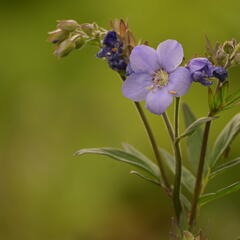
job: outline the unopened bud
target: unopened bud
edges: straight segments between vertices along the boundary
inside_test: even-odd
[[[81,38],[79,38],[75,40],[75,43],[76,47],[74,48],[79,49],[84,46],[86,42],[85,39]]]
[[[240,64],[240,53],[237,53],[234,58],[234,62],[237,64]]]
[[[81,24],[81,28],[85,33],[89,35],[92,34],[95,29],[94,24],[91,24],[87,23],[85,24]]]
[[[63,57],[68,55],[74,48],[75,50],[76,45],[74,41],[71,39],[67,39],[60,43],[60,44],[56,50],[55,50],[54,54],[59,57]]]
[[[222,50],[224,49],[219,48],[216,54],[216,59],[220,61],[224,60],[227,56],[226,52],[224,51]]]
[[[58,22],[57,27],[65,31],[69,31],[70,32],[75,30],[79,25],[75,20],[61,20],[59,21]]]
[[[53,43],[58,43],[64,40],[68,37],[69,33],[60,29],[58,29],[54,31],[47,33],[49,34],[48,41],[52,42]]]
[[[233,39],[232,41],[228,41],[224,42],[223,47],[223,51],[224,49],[225,53],[230,54],[234,51],[235,47],[235,42]]]

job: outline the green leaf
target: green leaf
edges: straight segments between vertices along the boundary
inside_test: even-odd
[[[127,152],[133,154],[138,157],[142,159],[144,160],[142,161],[152,162],[151,160],[138,150],[134,147],[131,145],[127,143],[122,143],[123,149]]]
[[[77,152],[76,151],[76,155],[90,154],[95,154],[108,156],[114,159],[122,162],[127,163],[140,169],[143,170],[152,176],[153,176],[159,180],[161,179],[159,169],[157,165],[148,159],[142,158],[139,157],[134,154],[125,151],[120,149],[110,148],[92,148],[88,149],[82,149]]]
[[[147,181],[153,183],[157,185],[161,185],[161,183],[160,182],[156,180],[146,176],[136,171],[131,171],[130,174],[133,174],[141,178],[142,178]]]
[[[215,168],[211,170],[210,179],[211,179],[220,174],[224,171],[235,166],[239,165],[240,163],[240,157],[237,158],[232,160],[220,165]]]
[[[221,100],[222,104],[225,104],[228,94],[229,88],[229,82],[228,81],[224,81],[224,82],[221,88]]]
[[[181,193],[180,197],[182,202],[186,209],[186,210],[190,210],[191,208],[191,203],[185,195]]]
[[[237,182],[229,186],[219,190],[218,191],[214,193],[210,193],[202,195],[199,199],[199,204],[202,205],[203,205],[209,202],[214,200],[225,196],[238,191],[240,190],[240,181]]]
[[[197,171],[198,163],[201,149],[203,133],[203,131],[201,127],[198,127],[194,133],[186,139],[187,144],[188,156],[189,161],[194,172],[195,174]],[[185,127],[188,128],[192,123],[196,121],[196,118],[190,108],[186,103],[183,103],[182,106],[183,113],[184,117]]]
[[[195,181],[196,181],[195,177],[187,168],[183,166],[182,169],[182,182],[183,184],[190,193],[193,193],[194,191]],[[160,150],[164,157],[169,168],[173,173],[175,176],[175,158],[169,153],[165,150],[164,149],[160,149]]]
[[[182,137],[188,136],[194,133],[195,130],[196,132],[197,128],[198,128],[203,124],[205,123],[213,120],[217,118],[215,117],[204,117],[200,118],[195,121],[187,127],[187,128],[179,137],[179,139],[184,138]]]
[[[237,91],[226,98],[226,105],[230,105],[235,103],[239,101],[240,101],[240,90]]]
[[[230,145],[236,136],[240,131],[240,113],[239,113],[233,117],[224,128],[219,135],[216,140],[213,149],[213,153],[212,153],[210,166],[213,167],[221,157]]]

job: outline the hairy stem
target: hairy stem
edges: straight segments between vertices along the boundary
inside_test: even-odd
[[[174,124],[175,138],[174,145],[176,166],[175,167],[175,177],[173,194],[173,198],[175,209],[177,220],[179,222],[182,209],[180,197],[181,186],[182,166],[182,160],[179,142],[177,139],[179,135],[179,112],[180,98],[178,97],[176,97],[175,111],[175,115]]]
[[[169,196],[171,196],[171,188],[163,165],[163,161],[160,154],[158,147],[157,142],[155,138],[152,130],[144,112],[139,102],[134,102],[134,103],[139,114],[141,118],[143,123],[149,139],[152,146],[153,151],[159,167],[161,174],[164,186],[164,189]],[[121,78],[124,82],[126,78],[126,77],[120,75]]]
[[[172,141],[175,157],[175,178],[174,182],[173,199],[174,206],[177,222],[179,223],[181,213],[182,209],[180,197],[181,184],[182,166],[182,161],[180,148],[179,141],[177,141],[177,139],[179,135],[179,110],[180,98],[177,97],[176,100],[175,110],[174,129],[173,128],[169,119],[166,113],[163,113],[162,115],[169,134]]]
[[[157,143],[152,131],[152,130],[149,124],[145,114],[139,102],[134,102],[138,112],[142,120],[147,133],[152,146],[153,151],[155,155],[157,161],[161,174],[164,184],[167,190],[170,192],[170,187],[165,171],[163,164],[163,161],[161,157],[160,153],[158,149]]]
[[[190,230],[192,229],[196,221],[197,211],[198,206],[198,202],[202,189],[202,180],[204,167],[205,159],[207,148],[208,141],[211,124],[211,121],[210,121],[205,124],[204,134],[203,137],[201,150],[198,168],[196,180],[194,193],[192,202],[192,206],[190,214],[189,223]],[[211,114],[208,115],[211,116]]]

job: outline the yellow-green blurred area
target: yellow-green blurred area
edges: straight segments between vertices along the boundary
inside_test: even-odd
[[[204,54],[205,34],[213,41],[224,41],[234,37],[240,41],[240,29],[239,0],[218,1],[210,0],[195,1],[133,0],[112,1],[108,0],[77,0],[61,1],[1,0],[0,15],[1,27],[0,89],[0,240],[111,240],[116,239],[147,240],[168,239],[172,213],[172,204],[161,189],[130,174],[131,167],[105,157],[91,156],[74,157],[73,153],[80,148],[97,147],[121,147],[121,142],[128,142],[140,149],[148,156],[154,158],[140,120],[131,101],[123,97],[121,91],[121,82],[116,74],[108,68],[105,62],[94,57],[98,50],[89,46],[79,51],[75,51],[66,58],[59,60],[52,54],[53,46],[47,42],[47,32],[55,29],[57,19],[77,19],[80,23],[95,22],[107,29],[110,20],[114,18],[128,18],[130,27],[138,38],[146,39],[155,48],[160,41],[168,39],[176,39],[183,44],[186,59]],[[211,203],[202,209],[200,224],[212,240],[236,239],[240,234],[240,192]],[[207,116],[207,88],[194,83],[189,94],[183,98],[191,107],[198,117]],[[172,150],[161,117],[147,113],[160,146]],[[240,168],[236,167],[215,179],[207,190],[211,191],[226,186],[239,179]],[[239,111],[239,106],[234,109],[223,113],[219,119],[214,121],[211,143],[226,123]],[[230,70],[230,91],[240,89],[240,67]],[[240,141],[239,136],[232,145],[229,160],[240,155],[239,147]],[[172,106],[168,113],[172,117]]]

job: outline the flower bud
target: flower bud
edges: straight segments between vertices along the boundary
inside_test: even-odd
[[[224,42],[223,47],[224,52],[228,54],[234,53],[233,52],[235,48],[236,41],[234,40],[230,40],[232,41],[228,41]]]
[[[76,47],[74,48],[79,49],[81,48],[85,45],[86,41],[84,39],[80,38],[78,38],[75,42]]]
[[[71,32],[75,30],[76,30],[76,28],[80,25],[74,20],[61,20],[59,21],[58,22],[57,27],[65,31],[67,31]]]
[[[58,43],[64,40],[68,37],[69,33],[60,29],[58,29],[54,31],[47,33],[49,34],[48,41],[52,42],[53,43]]]
[[[240,53],[237,53],[234,58],[234,62],[237,64],[240,64]]]
[[[55,50],[54,54],[59,57],[63,57],[68,55],[73,49],[75,49],[76,46],[75,41],[74,41],[71,39],[67,39],[60,43],[60,44],[56,50]]]
[[[217,78],[217,80],[218,78],[220,82],[224,82],[225,80],[228,76],[228,72],[223,67],[217,66],[218,67],[214,67],[213,70],[213,76]]]
[[[95,29],[94,24],[91,24],[87,23],[85,24],[81,24],[81,28],[86,34],[91,35]]]
[[[227,55],[225,51],[222,51],[224,50],[220,48],[220,50],[219,48],[216,54],[216,59],[221,62],[222,61],[227,57]]]

